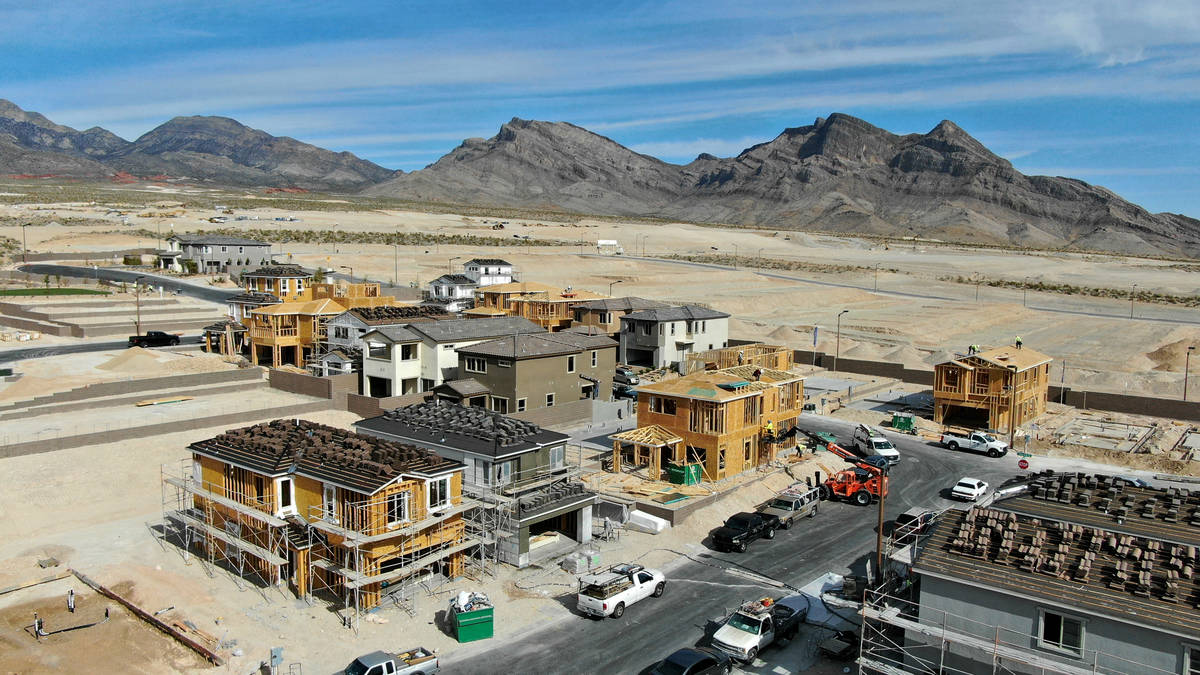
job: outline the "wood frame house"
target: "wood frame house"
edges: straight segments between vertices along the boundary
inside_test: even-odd
[[[941,424],[960,424],[966,426],[1010,430],[1010,423],[1020,426],[1033,420],[1045,413],[1048,397],[1049,371],[1052,358],[1031,349],[1005,346],[967,355],[934,365],[934,422]],[[1015,406],[1015,420],[1009,419]]]
[[[442,457],[424,448],[383,440],[303,420],[278,420],[234,430],[191,444],[192,464],[190,475],[164,476],[165,487],[178,489],[181,507],[168,515],[187,549],[197,548],[210,559],[244,575],[249,571],[267,584],[288,584],[297,595],[308,598],[325,591],[359,612],[379,605],[383,594],[422,573],[439,573],[452,578],[462,575],[467,551],[479,543],[466,535],[463,514],[472,504],[462,496],[462,463]]]
[[[774,460],[779,451],[794,448],[796,444],[794,435],[776,443],[766,440],[768,421],[774,429],[774,437],[782,436],[797,424],[804,400],[803,377],[789,372],[746,366],[703,372],[638,387],[637,418],[640,427],[660,427],[652,434],[642,434],[648,438],[664,440],[657,445],[641,442],[639,438],[614,438],[613,471],[620,472],[623,463],[647,467],[651,480],[662,480],[667,465],[701,464],[704,480],[716,481],[750,470]]]
[[[515,282],[481,287],[475,290],[475,307],[472,311],[478,316],[489,310],[504,312],[509,315],[527,318],[549,331],[558,331],[569,327],[574,319],[573,307],[581,303],[606,298],[606,296],[589,291],[577,291],[570,287],[565,289],[534,282]]]
[[[251,349],[251,362],[256,364],[269,353],[272,367],[277,367],[286,362],[302,369],[311,357],[315,356],[315,347],[327,339],[326,325],[329,320],[352,308],[391,305],[395,304],[395,297],[381,295],[380,285],[376,283],[320,283],[309,285],[297,299],[254,309],[249,311],[249,326]]]

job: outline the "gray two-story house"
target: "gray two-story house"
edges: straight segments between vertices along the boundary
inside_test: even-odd
[[[597,399],[608,400],[611,395],[617,343],[604,334],[590,335],[570,332],[548,333],[544,332],[509,336],[458,348],[460,376],[475,379],[490,391],[492,410],[503,413],[520,413],[541,408],[553,407],[577,401]],[[591,420],[590,407],[578,415],[581,420]]]
[[[569,436],[477,407],[464,406],[448,401],[432,401],[389,411],[380,416],[354,423],[359,433],[428,448],[444,458],[464,463],[463,492],[491,514],[487,519],[492,523],[488,538],[497,542],[499,560],[521,567],[559,555],[592,539],[592,512],[597,496],[583,488],[576,470],[565,458]]]
[[[175,234],[167,238],[168,249],[158,252],[160,266],[182,272],[184,260],[195,261],[198,273],[225,273],[236,274],[271,262],[271,243],[227,235],[198,233],[194,234]]]
[[[928,672],[920,664],[941,664],[945,672],[1183,674],[1200,673],[1200,559],[1200,495],[1194,490],[1142,488],[1120,478],[1072,473],[1035,478],[1027,487],[984,507],[945,511],[929,534],[918,539],[912,570],[918,579],[919,600],[898,613],[885,607],[895,603],[870,603],[866,614],[881,624],[905,629],[904,650],[888,639],[874,640],[875,627],[866,633],[862,665],[871,671],[876,662],[909,667],[901,672]]]
[[[342,373],[361,372],[364,344],[363,337],[370,331],[388,327],[396,327],[418,322],[454,318],[437,307],[414,305],[401,306],[391,305],[352,308],[328,320],[325,340],[318,347],[318,353],[314,358],[314,373],[323,376]]]
[[[633,311],[620,317],[619,350],[620,362],[629,365],[656,368],[680,368],[689,353],[728,347],[728,320],[730,314],[695,305]]]

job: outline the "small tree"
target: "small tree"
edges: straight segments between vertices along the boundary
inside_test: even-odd
[[[187,259],[183,261],[183,266],[187,274],[196,274],[198,269],[198,264],[195,260]]]
[[[324,269],[318,266],[313,276],[313,283],[323,283],[325,280],[325,273]]]
[[[45,274],[43,280],[43,282],[46,288],[49,288],[50,284],[50,279],[51,279],[49,274]]]
[[[56,274],[55,277],[55,282],[56,286],[61,288],[62,287],[62,283],[61,276]]]

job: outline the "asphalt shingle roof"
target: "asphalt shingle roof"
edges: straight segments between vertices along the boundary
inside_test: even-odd
[[[578,303],[575,308],[603,311],[625,311],[630,312],[651,309],[661,309],[671,307],[668,303],[661,302],[633,296],[616,298],[608,298]]]
[[[505,316],[501,317],[437,321],[410,325],[409,329],[422,335],[435,342],[451,342],[495,338],[505,335],[535,333],[542,333],[546,330],[526,318]]]
[[[422,338],[405,326],[381,326],[371,330],[364,334],[364,338],[373,333],[377,333],[396,343],[407,342],[418,342]]]
[[[473,263],[481,265],[500,266],[511,266],[511,263],[501,259],[491,258],[476,258],[467,262],[468,265]]]
[[[419,445],[428,444],[447,447],[490,457],[501,457],[522,453],[566,441],[570,436],[556,432],[545,430],[536,425],[477,407],[467,407],[455,403],[434,401],[389,411],[380,416],[356,422],[354,427],[396,437]]]
[[[441,283],[461,285],[475,285],[477,282],[462,274],[444,274],[430,282],[432,284]]]
[[[196,245],[217,245],[258,246],[271,246],[270,242],[263,242],[246,238],[227,235],[197,233],[199,234],[177,234],[168,238],[168,240],[173,239],[183,244]]]
[[[510,357],[518,360],[566,354],[576,354],[588,349],[611,348],[619,344],[605,334],[589,335],[578,333],[543,333],[537,334],[527,334],[515,336],[508,336],[457,349],[458,353]]]
[[[696,320],[728,318],[729,314],[694,305],[684,305],[684,306],[649,309],[633,312],[623,317],[631,320],[662,321]]]
[[[286,419],[230,430],[213,438],[193,443],[188,447],[197,453],[240,466],[264,475],[273,476],[293,473],[325,482],[335,483],[363,494],[373,494],[401,474],[430,475],[463,468],[461,463],[446,459],[425,448],[385,440],[303,420]]]

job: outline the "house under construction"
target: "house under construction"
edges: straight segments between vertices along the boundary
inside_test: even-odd
[[[1119,477],[1071,473],[1039,476],[986,507],[945,511],[911,547],[898,550],[891,558],[910,567],[915,584],[869,591],[863,611],[861,673],[1059,673],[1068,675],[1196,673],[1200,665],[1200,557],[1200,491],[1179,488],[1159,489],[1137,486]]]
[[[463,464],[419,447],[384,440],[302,420],[280,420],[230,431],[190,445],[192,464],[171,475],[164,469],[164,515],[168,530],[185,548],[242,579],[254,577],[264,585],[286,585],[306,600],[322,595],[358,612],[378,606],[386,599],[410,602],[414,583],[461,577],[480,561],[471,559],[484,534],[469,514],[477,503],[462,495]]]

